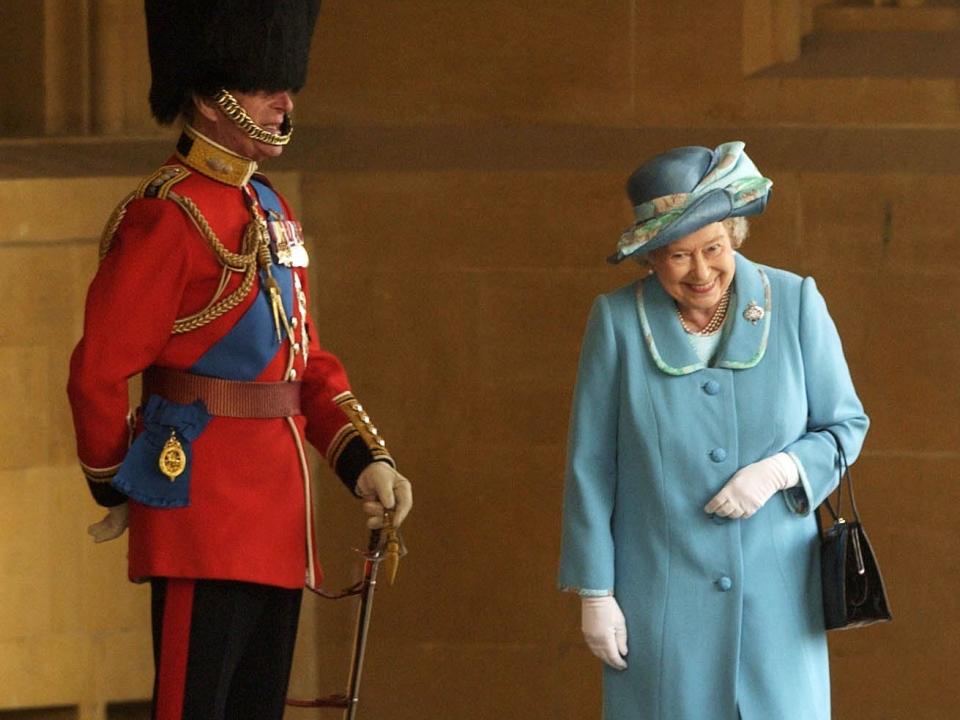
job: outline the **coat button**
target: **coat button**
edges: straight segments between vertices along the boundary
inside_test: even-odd
[[[721,463],[726,459],[727,455],[725,449],[721,448],[716,448],[710,451],[709,456],[712,461],[716,463]]]
[[[709,380],[702,385],[703,391],[707,394],[712,396],[717,395],[720,391],[720,385],[717,381],[713,380]]]
[[[714,524],[721,525],[725,524],[728,520],[728,518],[719,515],[713,514],[710,517]]]
[[[715,587],[722,592],[726,592],[731,589],[733,584],[731,579],[727,576],[722,576],[715,581]]]

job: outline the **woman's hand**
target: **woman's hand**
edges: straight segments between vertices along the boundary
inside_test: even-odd
[[[361,473],[357,482],[357,493],[364,498],[363,509],[368,516],[367,523],[369,529],[383,528],[383,517],[385,509],[393,511],[393,527],[399,527],[409,512],[413,505],[411,483],[388,463],[376,461],[369,464]]]
[[[95,543],[99,543],[115,539],[121,536],[126,529],[128,524],[128,506],[126,502],[109,508],[106,516],[98,522],[88,526],[87,533],[93,537]]]
[[[614,669],[625,670],[628,666],[623,658],[627,655],[627,633],[624,615],[613,596],[581,597],[581,627],[586,643],[593,654]]]
[[[721,490],[704,508],[705,512],[723,517],[748,518],[756,512],[777,492],[797,485],[799,481],[799,469],[791,457],[782,452],[742,468],[731,478]]]

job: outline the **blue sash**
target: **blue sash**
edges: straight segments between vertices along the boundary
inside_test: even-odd
[[[200,400],[187,406],[175,403],[152,394],[143,409],[144,430],[133,443],[112,483],[117,489],[141,503],[160,508],[184,507],[189,505],[189,490],[192,459],[191,443],[198,437],[212,417]],[[233,327],[188,369],[189,373],[240,381],[254,381],[273,360],[287,341],[286,337],[277,340],[269,293],[264,282],[267,273],[260,269],[260,284],[255,300]],[[172,482],[159,470],[158,457],[173,429],[187,456],[186,470]],[[279,287],[285,310],[288,314],[294,305],[293,269],[278,264],[275,254],[271,273]],[[263,209],[283,219],[285,215],[282,203],[276,193],[262,182],[254,180],[251,184]]]

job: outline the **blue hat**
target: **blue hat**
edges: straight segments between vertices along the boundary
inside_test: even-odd
[[[694,232],[707,225],[731,217],[762,214],[768,199],[772,182],[762,176],[744,151],[745,143],[738,141],[721,144],[712,151],[705,147],[693,146],[676,148],[650,159],[633,172],[627,182],[627,193],[634,207],[636,222],[621,235],[616,253],[607,259],[614,265],[631,256],[639,258],[655,248],[664,246]]]

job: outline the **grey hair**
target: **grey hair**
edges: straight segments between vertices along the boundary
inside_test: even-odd
[[[749,234],[749,223],[746,217],[738,216],[734,217],[729,217],[722,221],[723,224],[731,240],[731,247],[735,250],[739,248],[747,238]]]
[[[721,221],[731,241],[731,249],[738,250],[749,235],[749,223],[746,217],[738,216],[734,217],[729,217]],[[635,260],[645,274],[653,270],[646,253],[636,256]]]

